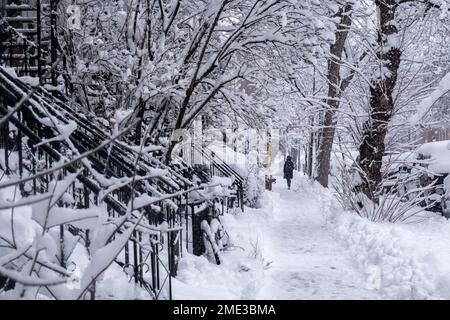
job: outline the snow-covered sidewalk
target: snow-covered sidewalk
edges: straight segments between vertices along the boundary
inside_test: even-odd
[[[273,191],[265,193],[265,200],[262,209],[246,208],[245,213],[237,215],[225,215],[222,219],[236,247],[223,253],[223,264],[219,266],[209,263],[205,257],[197,257],[187,254],[181,261],[179,275],[174,281],[175,298],[184,299],[365,299],[376,299],[381,297],[376,291],[367,288],[367,275],[356,267],[345,252],[342,244],[336,241],[326,219],[327,215],[323,211],[321,196],[327,199],[333,196],[326,190],[316,190],[304,176],[297,175],[291,192],[286,190],[285,181],[278,177]]]
[[[403,299],[450,299],[450,221],[431,213],[425,221],[410,223],[375,223],[359,217],[353,212],[345,212],[334,197],[331,189],[324,189],[318,184],[297,173],[292,190],[288,192],[284,180],[278,177],[273,191],[265,193],[263,207],[259,209],[246,208],[245,214],[225,215],[222,219],[235,245],[232,249],[223,253],[223,264],[219,266],[209,263],[205,257],[198,257],[187,254],[181,261],[179,276],[174,281],[175,298],[184,299]]]
[[[270,196],[273,204],[273,217],[266,225],[263,249],[263,256],[272,261],[271,268],[265,271],[264,284],[256,297],[263,299],[369,299],[380,298],[376,292],[367,288],[366,277],[357,270],[348,258],[340,244],[336,242],[326,223],[326,215],[322,212],[321,193],[315,193],[309,182],[302,178],[294,180],[292,191],[288,191],[284,180],[279,177]]]

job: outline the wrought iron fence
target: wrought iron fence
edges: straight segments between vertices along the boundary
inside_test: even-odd
[[[0,21],[0,92],[0,147],[3,151],[3,172],[17,182],[22,198],[48,192],[51,180],[61,179],[70,174],[77,173],[77,177],[68,190],[74,200],[73,207],[78,209],[104,205],[111,218],[123,216],[127,213],[127,203],[142,195],[161,197],[160,201],[139,209],[146,217],[143,227],[134,231],[123,251],[115,260],[133,279],[135,283],[146,290],[153,299],[172,299],[171,278],[177,275],[178,262],[185,251],[198,255],[205,253],[204,234],[201,225],[211,211],[219,209],[215,214],[222,214],[228,209],[237,205],[243,208],[242,178],[229,165],[205,150],[199,149],[210,161],[210,167],[199,168],[180,163],[168,166],[151,154],[139,154],[122,146],[129,143],[126,134],[114,137],[98,118],[78,113],[63,94],[50,93],[39,86],[31,87],[1,66],[13,67],[18,75],[42,76],[42,69],[49,69],[42,57],[40,0],[35,7],[26,8],[37,12],[26,17],[7,13],[19,9],[2,1]],[[198,191],[206,186],[212,175],[234,176],[233,186],[234,194],[225,196],[217,195],[212,199],[202,198]],[[78,235],[88,249],[91,244],[89,231],[68,224],[60,226],[60,236],[62,240],[67,232]],[[124,178],[137,178],[110,191],[103,184],[104,180],[114,178],[118,181]],[[23,34],[9,23],[29,23],[31,19],[37,32]],[[74,130],[63,138],[55,122],[62,126],[74,126]],[[165,175],[148,176],[156,168],[165,170]],[[65,267],[67,258],[61,249],[60,264]],[[0,187],[8,185],[0,181]],[[3,281],[3,285],[12,285]],[[160,228],[163,223],[167,228]]]

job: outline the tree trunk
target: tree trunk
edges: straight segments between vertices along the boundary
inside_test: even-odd
[[[328,88],[328,97],[326,101],[328,107],[325,113],[323,126],[317,160],[318,162],[316,179],[323,187],[328,187],[328,179],[330,168],[330,162],[331,154],[335,132],[336,123],[335,118],[336,111],[339,107],[339,101],[342,92],[345,88],[343,88],[340,74],[341,64],[341,60],[350,26],[352,22],[351,18],[352,4],[347,4],[339,9],[336,15],[340,20],[335,33],[335,41],[330,48],[330,58],[328,62],[328,72],[327,76]]]
[[[364,125],[362,141],[359,148],[360,162],[359,164],[363,172],[361,190],[370,199],[376,203],[378,203],[382,180],[382,158],[385,151],[385,144],[384,140],[388,130],[388,125],[393,115],[394,110],[393,93],[397,79],[397,74],[401,58],[401,53],[400,49],[392,45],[392,40],[398,33],[395,21],[396,0],[377,0],[376,3],[379,14],[379,23],[377,56],[380,62],[380,75],[372,80],[370,103],[370,111],[369,118]]]
[[[142,100],[140,97],[138,109],[139,108],[137,116],[139,119],[137,125],[136,123],[135,142],[136,145],[140,145],[141,144],[142,134],[142,124],[144,119],[145,109],[145,105]]]
[[[311,116],[310,121],[311,125],[311,129],[308,146],[307,161],[307,172],[308,176],[310,179],[312,178],[313,170],[312,171],[313,163],[313,159],[314,139],[314,131],[313,133],[312,128],[314,125],[314,116]]]

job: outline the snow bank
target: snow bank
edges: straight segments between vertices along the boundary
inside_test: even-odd
[[[375,223],[360,217],[351,212],[346,212],[342,210],[330,191],[322,188],[315,183],[312,192],[320,196],[319,202],[326,217],[327,224],[330,230],[333,230],[335,238],[345,247],[349,257],[360,270],[366,274],[367,288],[379,291],[382,296],[391,299],[433,299],[443,297],[436,286],[442,279],[437,278],[430,270],[434,269],[433,260],[417,254],[417,248],[424,248],[423,242],[417,237],[418,231],[423,228],[424,223],[414,223],[415,231],[407,230],[412,226],[407,224]],[[450,236],[446,236],[449,240],[447,245],[450,245]],[[427,243],[427,250],[431,249]]]
[[[385,224],[376,224],[348,213],[343,213],[334,221],[333,225],[336,237],[342,242],[348,251],[348,255],[352,258],[357,266],[367,274],[367,287],[370,289],[378,290],[388,298],[397,299],[421,299],[436,298],[432,282],[425,274],[423,265],[415,259],[407,254],[402,247],[398,245],[401,236],[396,229]]]

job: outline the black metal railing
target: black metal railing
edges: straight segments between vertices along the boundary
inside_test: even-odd
[[[19,187],[23,197],[47,192],[51,181],[81,170],[69,191],[74,199],[74,208],[87,208],[105,203],[109,216],[113,218],[125,215],[129,201],[144,194],[156,197],[165,196],[164,200],[140,209],[145,215],[146,233],[140,229],[135,231],[122,252],[114,261],[125,269],[131,268],[135,283],[143,288],[155,299],[172,298],[171,278],[177,275],[178,261],[185,251],[200,255],[206,251],[202,243],[204,235],[200,226],[216,203],[221,203],[220,215],[233,206],[238,205],[243,209],[243,179],[228,165],[214,155],[209,170],[181,163],[167,165],[151,154],[139,154],[125,146],[131,144],[125,134],[113,142],[111,130],[94,115],[86,115],[78,110],[65,95],[59,92],[48,92],[40,86],[32,87],[17,78],[1,66],[13,68],[18,76],[32,76],[46,82],[43,70],[51,71],[51,79],[55,78],[56,45],[55,40],[55,15],[44,11],[55,6],[55,0],[38,1],[35,6],[16,6],[6,1],[0,1],[0,121],[4,122],[0,129],[0,149],[4,150],[3,173],[20,182]],[[204,198],[199,191],[207,185],[211,176],[217,174],[234,178],[233,187],[236,195],[231,197],[218,195],[213,199]],[[76,233],[81,236],[86,247],[90,246],[90,230],[82,230],[70,225],[61,226],[60,237],[66,232]],[[124,184],[105,195],[109,188],[103,184],[110,179],[121,179],[137,177],[136,182]],[[59,139],[61,133],[49,120],[65,126],[74,123],[77,128],[65,139]],[[167,174],[146,178],[154,169],[164,169]],[[56,170],[51,169],[63,159],[72,162]],[[87,154],[88,164],[76,159],[78,154]],[[11,107],[17,107],[22,99],[24,103],[11,115]],[[206,157],[212,157],[208,150],[202,150]],[[161,224],[167,224],[168,228],[161,230]],[[51,142],[45,142],[57,138]]]
[[[152,196],[165,195],[165,199],[141,209],[146,215],[146,226],[150,232],[136,231],[115,262],[125,268],[131,267],[134,281],[149,292],[152,298],[172,298],[171,277],[176,276],[178,261],[184,249],[197,254],[203,253],[196,245],[202,237],[197,224],[201,223],[199,207],[213,205],[213,199],[202,199],[198,194],[194,195],[203,186],[194,186],[186,176],[178,172],[180,167],[172,168],[161,163],[158,159],[146,154],[136,155],[133,151],[113,142],[104,145],[112,137],[95,121],[89,120],[74,110],[65,102],[56,98],[41,88],[34,89],[13,76],[0,67],[0,109],[1,119],[5,119],[11,107],[17,107],[20,100],[29,95],[23,104],[2,126],[1,145],[5,153],[4,172],[20,180],[23,197],[48,191],[49,182],[55,178],[56,172],[50,170],[54,164],[63,159],[70,161],[78,157],[73,152],[83,154],[95,150],[86,157],[89,161],[89,165],[80,160],[65,165],[58,173],[59,177],[82,170],[77,176],[79,184],[74,184],[70,191],[76,201],[75,208],[86,208],[99,205],[100,199],[106,204],[109,215],[115,217],[124,215],[127,211],[127,203],[133,198],[145,194]],[[105,195],[108,186],[103,185],[108,179],[130,177],[137,177],[135,184],[126,184]],[[62,134],[52,122],[58,122],[60,126],[67,126],[72,122],[76,124],[76,128],[65,140],[55,139]],[[82,236],[87,247],[90,243],[89,232],[65,225],[61,230],[61,237],[66,232],[76,232]],[[165,169],[166,175],[145,178],[153,169]],[[12,153],[17,153],[18,159],[16,169],[12,169],[9,162]],[[162,231],[158,228],[165,222],[169,228]],[[191,175],[195,174],[192,168],[184,167],[183,170],[192,170]],[[71,151],[72,157],[66,156]],[[120,141],[126,142],[126,137]]]
[[[55,63],[57,59],[59,47],[56,34],[57,14],[57,6],[60,0],[39,0],[23,3],[18,0],[14,1],[8,0],[0,0],[0,65],[14,68],[16,72],[19,76],[27,76],[36,77],[46,82],[50,82],[56,86],[56,76]]]
[[[207,147],[192,143],[191,145],[192,149],[196,152],[208,163],[209,175],[210,177],[215,176],[221,176],[230,178],[233,180],[232,185],[234,186],[236,198],[236,203],[244,212],[244,179],[238,172],[222,159],[218,156],[211,150]]]

